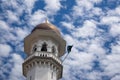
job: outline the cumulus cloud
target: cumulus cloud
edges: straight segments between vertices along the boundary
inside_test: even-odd
[[[93,65],[92,62],[95,58],[94,57],[94,56],[84,52],[80,52],[76,53],[76,51],[74,52],[75,51],[70,52],[73,53],[69,55],[68,59],[66,59],[66,61],[64,63],[64,71],[63,80],[65,79],[65,80],[69,79],[70,80],[77,80],[84,79],[87,73],[87,70],[91,70]],[[85,72],[82,72],[83,71]],[[75,76],[76,75],[78,76]],[[89,78],[90,80],[90,77]]]
[[[102,24],[111,25],[119,22],[120,20],[120,18],[116,16],[104,16],[101,20],[101,22]]]
[[[89,45],[88,50],[88,52],[94,55],[95,56],[99,57],[100,58],[104,58],[105,52],[105,51],[99,43],[98,45],[98,41],[97,43],[91,43],[91,45]]]
[[[120,75],[117,75],[110,80],[119,80],[120,79]]]
[[[8,10],[6,13],[7,15],[8,23],[18,22],[19,24],[19,19],[17,15],[11,11]]]
[[[4,43],[11,42],[11,44],[15,45],[19,43],[21,42],[19,41],[23,41],[24,37],[29,33],[28,30],[30,29],[15,27],[17,28],[10,28],[9,26],[9,30],[4,31],[0,31],[0,36],[1,34],[2,38],[0,38],[0,43]]]
[[[10,8],[16,12],[17,13],[12,13],[15,14],[18,16],[19,16],[23,13],[24,7],[22,4],[23,4],[23,2],[15,0],[8,0],[10,1],[1,0],[1,7],[0,8],[2,8],[2,9],[5,13],[4,12],[5,15],[1,17],[3,17],[8,16],[6,14],[7,10],[10,10]]]
[[[29,12],[32,10],[35,0],[31,1],[29,1],[25,0],[28,2],[26,3],[24,1],[12,0],[7,1],[3,0],[0,0],[1,4],[0,11],[1,9],[0,16],[0,80],[19,80],[17,79],[22,80],[24,80],[24,78],[22,74],[22,67],[23,59],[19,54],[15,53],[12,52],[19,52],[23,51],[23,43],[21,43],[24,39],[25,36],[29,33],[30,29],[25,25],[24,20],[24,19],[28,18],[26,16],[28,16],[32,13]],[[25,12],[26,10],[25,14],[28,14],[23,17],[24,10]],[[29,2],[29,5],[28,3]]]
[[[12,57],[11,61],[14,62],[13,69],[12,67],[11,73],[9,77],[9,80],[25,80],[25,79],[22,75],[22,64],[24,60],[23,59],[19,54],[15,53],[11,55]]]
[[[50,0],[44,0],[46,4],[46,6],[44,8],[46,11],[48,15],[52,15],[56,14],[57,10],[58,12],[62,6],[61,5],[60,0],[54,0],[48,1]]]
[[[120,10],[120,6],[117,6],[115,9],[111,10],[110,10],[106,13],[108,13],[108,15],[114,16],[112,15],[120,16],[120,12],[119,14]]]
[[[84,40],[76,40],[78,39],[70,36],[72,35],[66,35],[64,36],[67,42],[67,44],[73,44],[73,48],[67,59],[65,61],[63,65],[64,65],[63,72],[64,70],[63,80],[67,80],[67,79],[71,80],[75,80],[86,79],[84,78],[88,79],[101,79],[101,73],[96,71],[88,72],[86,71],[90,70],[91,71],[94,65],[93,61],[94,62],[97,58],[95,57],[97,56],[100,58],[98,59],[103,59],[105,54],[105,50],[102,47],[102,45],[100,41],[103,39],[98,38],[94,40],[88,40],[90,39],[86,40],[88,39]],[[77,77],[75,76],[76,74],[77,76]],[[81,50],[83,51],[78,51]],[[71,72],[72,70],[72,74]],[[97,78],[96,76],[97,74]],[[87,78],[86,77],[87,75]]]
[[[62,22],[63,27],[64,26],[68,26],[65,28],[69,29],[69,32],[73,35],[66,35],[64,36],[68,44],[74,44],[71,54],[69,55],[64,64],[64,75],[63,80],[78,80],[83,79],[98,80],[102,80],[105,75],[108,79],[110,78],[114,80],[120,79],[119,78],[119,61],[119,42],[116,44],[113,43],[119,40],[114,41],[110,48],[110,51],[112,52],[107,52],[106,41],[107,39],[109,42],[108,37],[109,36],[111,36],[115,38],[117,36],[118,37],[120,33],[119,28],[119,9],[120,9],[118,5],[115,9],[109,10],[108,10],[105,12],[103,12],[102,8],[98,7],[95,7],[94,4],[97,4],[101,2],[103,0],[97,0],[89,1],[85,0],[85,3],[81,1],[83,0],[77,0],[76,3],[78,5],[73,6],[73,11],[75,12],[71,12],[72,16],[73,16],[70,20],[73,18],[74,18],[78,19],[79,17],[84,19],[89,18],[87,19],[91,18],[92,20],[83,20],[83,25],[71,26],[71,22]],[[98,26],[100,25],[108,25],[108,32],[101,32],[101,30]],[[90,62],[87,63],[87,65],[83,64],[84,68],[83,69],[81,63],[87,62],[87,60],[85,61],[84,62],[85,58],[86,57],[82,58],[83,57],[81,56],[86,56]],[[96,17],[94,18],[93,16],[99,16],[95,22],[94,19],[96,19]],[[73,23],[75,23],[76,20],[72,22]],[[94,61],[98,61],[96,62],[94,64]],[[105,27],[107,26],[103,26],[103,28]],[[109,44],[108,42],[107,46]],[[100,71],[103,70],[103,72]],[[71,16],[70,14],[69,16]],[[82,38],[84,39],[81,39]],[[77,66],[78,65],[80,66]]]
[[[5,75],[5,74],[10,74],[10,71],[12,67],[12,64],[11,61],[8,61],[6,62],[7,61],[1,58],[0,57],[1,63],[0,63],[0,78],[1,80],[5,80],[8,79],[8,76]],[[5,63],[6,62],[6,63]]]
[[[87,20],[86,20],[83,25],[82,27],[76,28],[75,33],[74,31],[72,35],[76,37],[84,37],[82,38],[90,37],[94,37],[96,32],[96,25],[93,21]]]
[[[106,16],[101,16],[100,22],[102,23],[100,24],[108,25],[109,29],[110,36],[111,35],[114,37],[119,35],[120,33],[119,34],[120,30],[119,27],[120,29],[119,25],[120,27],[119,21],[120,23],[120,19],[119,15],[120,15],[118,11],[119,11],[120,7],[119,6],[117,7],[116,8],[112,10],[108,10],[106,13]]]
[[[9,27],[7,23],[1,20],[0,21],[0,29],[7,30],[9,29]]]
[[[33,9],[34,5],[37,0],[31,0],[27,1],[29,0],[24,0],[24,3],[26,7],[28,13],[31,14],[31,10]]]
[[[17,36],[16,36],[19,41],[20,39],[20,41],[24,39],[25,35],[26,37],[28,33],[28,30],[20,28],[16,28],[12,30],[15,30],[15,32]]]
[[[44,11],[40,10],[37,11],[31,16],[30,21],[29,23],[34,26],[42,22],[46,19],[46,15]]]
[[[76,0],[76,4],[78,4],[74,6],[73,9],[73,15],[75,18],[81,16],[83,16],[83,15],[87,17],[93,16],[96,15],[100,16],[102,13],[102,12],[101,8],[97,7],[93,7],[95,6],[93,5],[101,2],[101,0],[83,0],[85,1],[80,0]],[[89,13],[89,14],[88,15],[88,13]],[[84,17],[82,17],[82,18],[83,18]]]
[[[112,36],[116,36],[120,35],[120,24],[118,23],[119,24],[115,24],[111,25],[110,32],[110,33]]]
[[[12,50],[11,46],[6,44],[0,44],[0,57],[8,57],[10,53]]]
[[[106,58],[102,60],[101,59],[101,64],[104,70],[104,75],[106,75],[110,77],[114,76],[118,74],[120,74],[120,67],[119,69],[120,62],[120,58],[119,60],[120,55],[118,54],[113,54],[115,53],[108,55],[106,55]]]
[[[0,37],[1,42],[0,40],[0,43],[5,43],[11,41],[12,42],[16,40],[16,37],[12,32],[8,31],[2,31],[0,32],[2,37],[1,39]],[[9,40],[8,38],[9,35]]]
[[[68,29],[74,29],[74,26],[71,21],[71,24],[70,22],[68,23],[69,22],[61,22],[62,25]]]
[[[115,54],[119,54],[120,53],[120,49],[118,48],[120,48],[120,44],[119,43],[111,45],[112,53]]]
[[[87,79],[94,80],[102,80],[101,75],[103,74],[98,71],[93,71],[89,73],[86,73]]]

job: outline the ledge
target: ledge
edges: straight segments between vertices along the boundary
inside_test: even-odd
[[[59,64],[63,64],[62,63],[60,59],[57,58],[59,57],[56,57],[53,53],[49,52],[37,51],[35,52],[26,58],[24,62],[25,62],[30,59],[36,56],[37,57],[45,57],[43,58],[48,57],[50,57],[57,61]]]

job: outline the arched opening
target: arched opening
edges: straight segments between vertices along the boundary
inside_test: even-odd
[[[52,53],[55,53],[56,51],[55,47],[53,45],[52,47]]]
[[[44,42],[42,46],[41,51],[47,51],[47,44]]]
[[[37,47],[38,46],[34,45],[33,50],[33,52],[37,51]]]

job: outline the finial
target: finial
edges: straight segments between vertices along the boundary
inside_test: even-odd
[[[49,23],[48,19],[46,17],[45,23]]]

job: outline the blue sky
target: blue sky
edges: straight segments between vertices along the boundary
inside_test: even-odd
[[[24,52],[23,44],[24,37],[31,33],[31,31],[37,24],[42,23],[44,22],[46,18],[53,24],[57,26],[59,30],[60,30],[63,37],[67,42],[67,45],[74,45],[71,52],[68,57],[63,64],[64,67],[63,72],[63,78],[60,80],[120,80],[120,0],[0,0],[0,80],[25,80],[25,78],[22,74],[22,64],[26,56]]]

